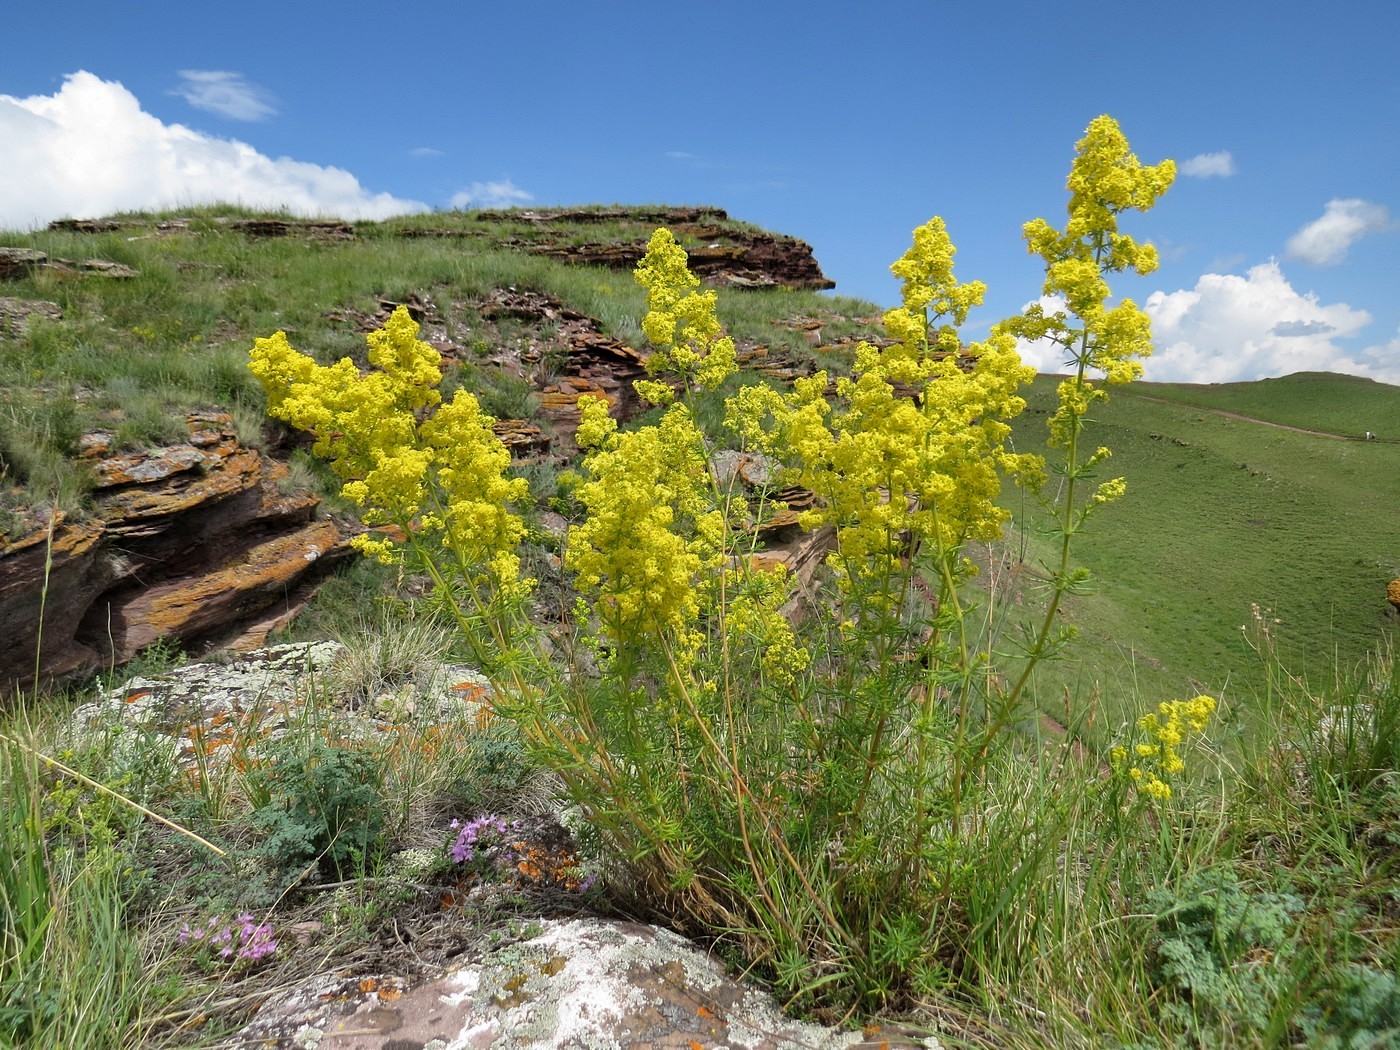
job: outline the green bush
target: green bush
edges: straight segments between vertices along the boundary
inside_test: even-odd
[[[1266,1031],[1280,1009],[1291,1015],[1291,1006],[1287,1001],[1292,982],[1286,951],[1292,926],[1304,902],[1295,895],[1247,891],[1230,868],[1194,872],[1177,885],[1152,891],[1145,902],[1155,918],[1156,936],[1152,946],[1154,980],[1168,995],[1164,1012],[1203,1042],[1215,1031]]]
[[[286,736],[269,747],[268,761],[250,774],[250,793],[256,801],[251,821],[263,836],[258,850],[275,870],[293,872],[314,862],[324,876],[339,879],[372,870],[384,848],[384,820],[377,762],[366,752],[311,735],[303,739]]]

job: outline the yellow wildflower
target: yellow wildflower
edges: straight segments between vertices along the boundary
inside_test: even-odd
[[[954,249],[941,219],[935,218],[915,231],[913,246],[890,268],[902,281],[903,304],[884,315],[886,330],[898,342],[882,348],[864,342],[856,350],[853,377],[836,381],[837,404],[828,403],[828,378],[824,372],[796,382],[788,396],[745,392],[730,402],[728,424],[748,442],[785,459],[793,469],[792,481],[819,494],[821,503],[801,516],[806,527],[827,523],[837,526],[837,548],[830,560],[843,587],[867,581],[876,593],[899,568],[911,534],[937,552],[950,552],[967,540],[996,538],[1008,514],[997,504],[1002,474],[1035,475],[1040,460],[1008,451],[1009,420],[1025,408],[1017,388],[1035,376],[1016,354],[1014,336],[996,330],[986,341],[962,347],[954,328],[985,295],[982,282],[958,283],[953,273]]]
[[[700,614],[702,575],[716,571],[724,555],[724,516],[711,507],[709,470],[702,436],[683,403],[670,406],[659,425],[619,434],[602,425],[598,401],[584,404],[584,421],[594,448],[583,463],[589,478],[575,492],[588,511],[587,520],[570,528],[565,564],[577,573],[576,585],[582,593],[595,595],[594,610],[607,632],[616,638],[663,635],[679,638],[686,647],[697,643],[694,626]]]
[[[1008,330],[1025,339],[1049,338],[1064,345],[1072,358],[1103,372],[1110,383],[1131,381],[1141,374],[1139,359],[1151,354],[1150,320],[1130,299],[1108,310],[1104,305],[1110,293],[1104,274],[1132,270],[1144,276],[1157,268],[1156,248],[1139,244],[1118,230],[1118,215],[1129,209],[1147,211],[1173,182],[1176,167],[1170,159],[1154,166],[1142,165],[1131,151],[1117,123],[1105,115],[1093,120],[1079,143],[1067,184],[1071,194],[1066,225],[1061,232],[1041,218],[1025,224],[1023,231],[1029,252],[1044,258],[1047,272],[1042,294],[1062,300],[1082,324],[1076,328],[1064,312],[1047,317],[1038,305],[1008,323]]]
[[[728,570],[725,575],[725,595],[726,603],[724,629],[732,644],[743,641],[758,654],[759,668],[768,680],[789,686],[795,683],[797,674],[809,667],[810,653],[797,642],[790,624],[780,610],[790,595],[791,583],[786,567],[779,565],[769,571],[750,570],[746,571]]]
[[[347,357],[328,367],[293,349],[282,332],[255,341],[248,366],[266,389],[270,414],[316,436],[313,451],[328,459],[343,483],[342,494],[360,507],[365,524],[394,524],[411,543],[433,541],[451,556],[450,561],[471,582],[488,576],[504,595],[520,594],[531,582],[520,580],[516,549],[524,533],[523,523],[508,508],[527,494],[527,482],[505,478],[510,458],[472,394],[460,390],[449,404],[440,404],[441,355],[417,337],[418,326],[400,306],[381,329],[368,335],[370,371],[364,373]],[[388,538],[363,536],[353,542],[363,553],[384,561],[396,560],[401,550]]]
[[[1162,801],[1171,798],[1170,778],[1186,769],[1180,750],[1190,735],[1204,732],[1216,707],[1216,701],[1210,696],[1202,695],[1190,700],[1160,702],[1157,710],[1138,719],[1136,726],[1148,739],[1135,745],[1133,750],[1138,762],[1128,767],[1128,752],[1121,745],[1110,750],[1110,761],[1114,769],[1126,772],[1140,790],[1156,800]]]
[[[653,349],[646,366],[652,376],[670,375],[688,390],[694,384],[706,390],[715,390],[737,370],[733,340],[724,335],[716,315],[716,292],[698,290],[700,281],[687,269],[687,255],[665,228],[654,231],[645,255],[635,270],[635,280],[648,291],[648,310],[641,327]],[[662,383],[642,380],[636,385],[640,396],[659,404],[669,404],[672,396]]]

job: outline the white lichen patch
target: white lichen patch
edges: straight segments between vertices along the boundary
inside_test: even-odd
[[[280,645],[253,651],[228,664],[200,663],[186,665],[153,677],[134,677],[102,693],[96,701],[77,707],[72,718],[77,729],[110,725],[114,720],[143,727],[158,724],[167,727],[193,711],[245,712],[258,707],[285,705],[306,698],[319,676],[323,676],[344,647],[336,641]]]
[[[340,736],[373,742],[410,728],[429,725],[459,727],[468,732],[489,719],[490,686],[480,673],[458,665],[434,664],[400,686],[391,697],[350,697],[337,690],[348,647],[330,641],[279,645],[250,652],[227,664],[209,662],[185,665],[160,675],[133,677],[74,710],[66,742],[73,747],[111,747],[119,736],[135,732],[144,742],[166,741],[171,766],[203,774],[231,759],[246,761],[258,759],[267,745],[313,719],[322,726],[334,724]]]
[[[517,982],[509,1007],[503,1011],[501,1037],[493,1046],[531,1047],[546,1050],[581,1047],[618,1048],[645,1045],[646,1029],[662,1021],[682,1030],[707,1013],[699,1008],[730,981],[717,961],[674,933],[655,927],[623,926],[600,919],[545,923],[545,931],[524,946],[538,953],[534,970],[512,963]],[[727,1046],[763,1050],[833,1050],[860,1042],[861,1034],[799,1023],[784,1017],[770,997],[751,989],[730,995],[742,1004],[737,1012],[726,1011]],[[666,990],[664,995],[657,994],[658,983]]]
[[[319,981],[265,1008],[239,1039],[286,1039],[292,1032],[318,1030],[339,1050],[377,1050],[412,1046],[435,1050],[623,1050],[660,1045],[755,1050],[837,1050],[862,1042],[861,1033],[798,1022],[783,1016],[770,996],[729,978],[717,962],[688,941],[660,928],[596,919],[544,920],[536,937],[492,950],[483,960],[410,989],[386,979]],[[938,1049],[937,1039],[902,1037],[889,1040],[890,1047]]]

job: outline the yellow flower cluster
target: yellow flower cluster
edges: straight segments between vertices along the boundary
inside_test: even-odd
[[[985,294],[982,283],[960,284],[953,275],[954,249],[942,220],[936,218],[915,232],[913,247],[890,268],[902,281],[903,304],[885,314],[886,330],[899,341],[884,349],[863,343],[857,348],[853,378],[836,380],[837,405],[827,402],[828,377],[824,372],[796,381],[790,396],[748,388],[730,402],[727,424],[749,444],[784,459],[794,467],[793,481],[817,493],[822,501],[802,519],[810,527],[831,522],[838,528],[838,546],[830,561],[844,584],[889,579],[913,535],[941,552],[952,551],[968,539],[996,537],[1008,514],[996,504],[1002,474],[1036,475],[1040,459],[1008,452],[1005,442],[1011,428],[1004,422],[1021,412],[1025,403],[1016,390],[1035,375],[1018,357],[1014,336],[996,329],[985,342],[962,346],[954,327]]]
[[[659,425],[618,434],[601,398],[581,397],[582,423],[577,434],[580,445],[593,446],[583,465],[588,477],[574,492],[589,512],[585,521],[570,528],[565,563],[577,573],[576,586],[582,593],[595,595],[594,611],[607,632],[617,639],[661,636],[680,639],[683,648],[692,649],[700,642],[695,627],[703,606],[704,582],[720,570],[725,554],[726,527],[723,513],[713,507],[713,494],[703,436],[683,403],[670,406]]]
[[[1213,697],[1202,695],[1190,700],[1161,702],[1156,713],[1149,713],[1138,720],[1137,726],[1151,741],[1135,744],[1134,753],[1140,763],[1128,766],[1128,750],[1120,746],[1111,750],[1110,757],[1115,770],[1125,770],[1141,792],[1158,801],[1169,800],[1172,795],[1169,779],[1186,767],[1179,751],[1189,734],[1204,732],[1217,704]]]
[[[720,493],[712,477],[707,440],[684,403],[671,403],[674,391],[667,383],[640,381],[636,388],[652,401],[669,404],[659,424],[620,433],[601,399],[580,398],[581,420],[575,440],[589,452],[583,465],[587,478],[573,492],[588,512],[584,522],[571,527],[565,564],[576,573],[576,588],[593,599],[593,613],[614,641],[674,644],[682,666],[698,652],[708,630],[721,629],[723,645],[745,647],[771,681],[790,684],[810,660],[779,611],[791,592],[786,571],[762,572],[746,567],[736,555],[730,521],[742,515],[741,501]],[[715,313],[715,294],[695,292],[698,282],[688,270],[685,254],[666,230],[658,230],[635,276],[648,290],[649,309],[643,328],[656,349],[648,365],[653,375],[668,375],[686,390],[717,388],[735,369],[732,341],[724,336]]]
[[[725,581],[725,633],[732,643],[743,639],[750,651],[758,653],[760,670],[767,680],[786,686],[794,686],[797,674],[809,667],[811,654],[797,643],[789,622],[780,611],[792,591],[787,568],[779,564],[769,572],[752,569],[745,571],[727,570]]]
[[[635,272],[635,280],[648,290],[648,311],[642,323],[642,331],[654,348],[647,362],[647,371],[654,376],[669,376],[688,391],[696,386],[706,390],[716,390],[737,368],[733,341],[724,335],[715,313],[716,295],[714,291],[698,292],[700,281],[688,270],[686,254],[667,229],[656,229]],[[656,404],[669,404],[675,393],[665,381],[643,380],[634,384],[640,395]]]
[[[1092,121],[1078,147],[1067,184],[1071,194],[1068,220],[1062,232],[1040,218],[1025,224],[1024,235],[1029,251],[1047,262],[1043,294],[1061,299],[1084,327],[1073,328],[1063,312],[1047,316],[1038,305],[1013,322],[1015,334],[1030,339],[1048,337],[1064,345],[1071,356],[1100,371],[1113,383],[1129,381],[1142,374],[1138,359],[1151,353],[1149,318],[1129,298],[1111,309],[1104,306],[1110,292],[1103,274],[1132,270],[1143,275],[1154,272],[1158,262],[1156,250],[1151,244],[1139,245],[1129,236],[1118,232],[1117,215],[1128,209],[1147,211],[1175,180],[1175,165],[1170,159],[1154,166],[1141,165],[1115,121],[1106,115]]]
[[[1130,270],[1145,275],[1157,269],[1157,249],[1118,232],[1118,215],[1129,209],[1147,211],[1175,178],[1175,164],[1168,159],[1154,166],[1140,164],[1116,122],[1106,115],[1093,120],[1080,141],[1067,183],[1070,196],[1068,220],[1061,231],[1039,218],[1026,224],[1023,233],[1030,253],[1041,255],[1047,266],[1043,294],[1063,302],[1066,309],[1047,315],[1040,304],[1029,307],[1024,314],[1002,323],[1001,330],[1026,340],[1049,339],[1065,348],[1067,362],[1075,365],[1075,375],[1059,385],[1059,406],[1050,419],[1051,446],[1073,450],[1090,405],[1107,397],[1086,378],[1088,368],[1101,373],[1109,384],[1132,381],[1142,374],[1141,360],[1152,353],[1150,318],[1129,298],[1109,308],[1109,286],[1103,275]],[[1092,501],[1096,505],[1115,499],[1126,489],[1121,478],[1101,486]]]
[[[400,306],[381,329],[368,335],[370,371],[363,373],[349,357],[325,367],[291,347],[284,332],[255,340],[249,367],[267,392],[270,415],[315,435],[314,452],[330,461],[333,470],[344,482],[341,493],[361,507],[366,525],[394,525],[408,540],[436,539],[468,582],[477,582],[484,573],[504,593],[523,593],[531,582],[520,580],[516,550],[525,530],[522,521],[508,507],[528,495],[527,481],[506,479],[510,458],[473,395],[459,390],[451,402],[440,404],[441,355],[417,337],[418,326]],[[365,553],[386,561],[395,560],[402,551],[393,539],[362,536],[352,542]]]
[[[887,312],[882,320],[887,332],[901,343],[901,353],[884,353],[882,363],[889,380],[915,385],[924,382],[930,377],[917,366],[928,358],[930,318],[950,317],[952,326],[962,324],[971,308],[983,302],[987,286],[980,280],[961,285],[953,276],[953,261],[956,251],[941,217],[935,217],[914,231],[912,247],[889,268],[901,281],[902,305]],[[956,354],[960,347],[955,328],[945,325],[938,329],[932,348],[944,354]]]

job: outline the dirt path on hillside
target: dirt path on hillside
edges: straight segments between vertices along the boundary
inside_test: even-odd
[[[1160,397],[1138,394],[1141,399],[1166,405],[1208,412],[1227,418],[1329,439],[1354,441],[1367,440],[1359,435],[1348,435],[1303,428],[1269,421],[1226,410],[1211,408],[1190,403]]]
[[[1395,438],[1373,437],[1368,438],[1362,435],[1350,434],[1341,434],[1287,425],[1234,412],[1156,396],[1137,394],[1141,399],[1170,406],[1207,412],[1226,418],[1334,440],[1359,441],[1377,441],[1387,443],[1400,443],[1400,439]]]

